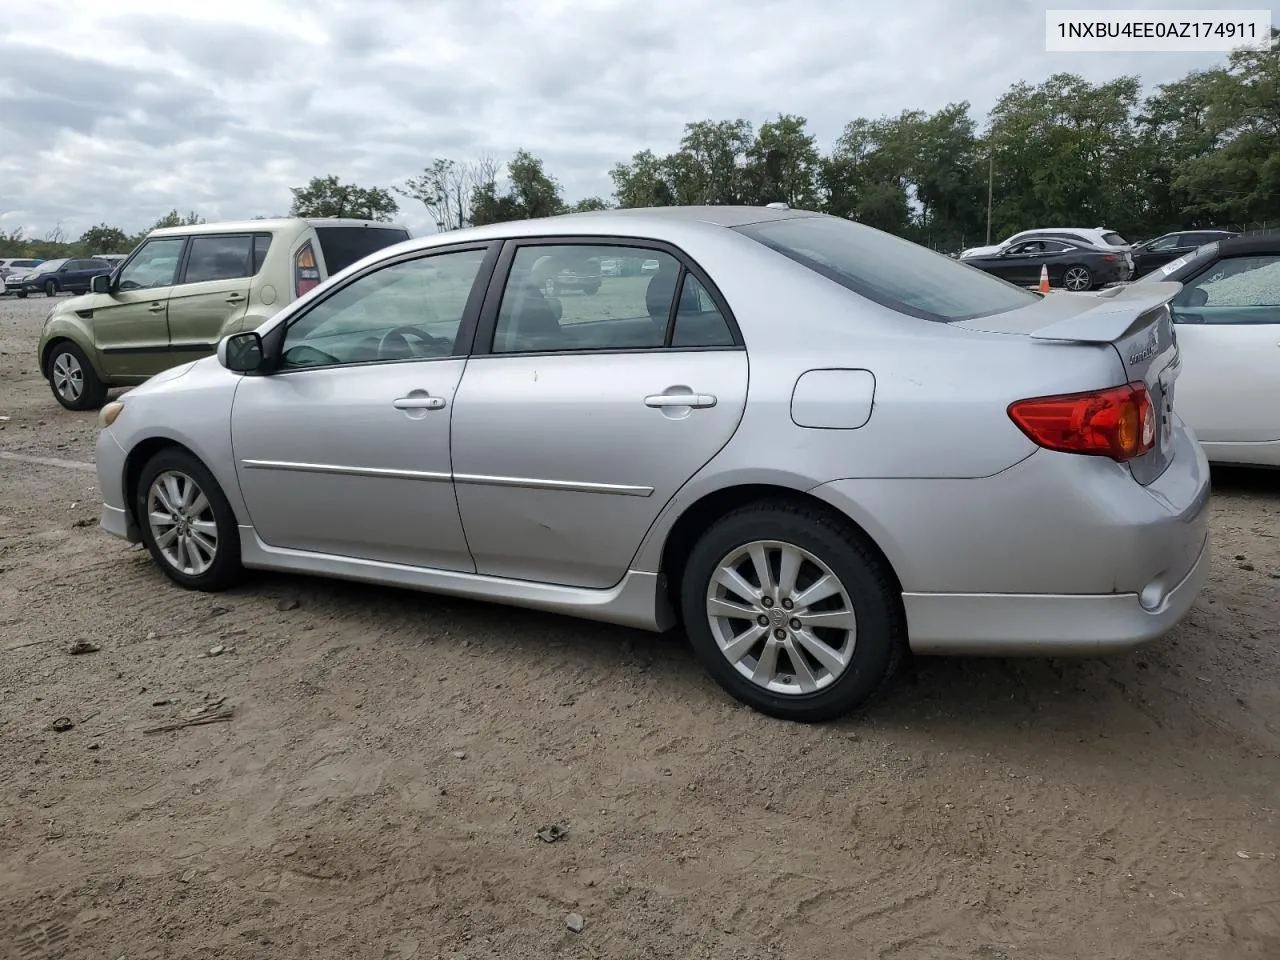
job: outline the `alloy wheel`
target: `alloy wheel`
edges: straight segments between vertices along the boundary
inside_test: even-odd
[[[1072,267],[1065,272],[1064,279],[1064,284],[1069,290],[1076,291],[1081,291],[1088,288],[1090,281],[1090,276],[1088,271],[1082,267]]]
[[[858,625],[848,591],[829,567],[813,554],[785,541],[761,540],[738,546],[718,563],[707,589],[705,604],[710,630],[721,653],[738,672],[754,684],[777,694],[808,695],[832,685],[852,662]]]
[[[84,371],[79,361],[73,354],[65,350],[56,356],[51,366],[52,381],[54,388],[60,397],[71,403],[78,401],[84,391],[85,379]]]
[[[210,501],[193,478],[179,470],[166,470],[154,479],[148,491],[146,506],[150,531],[161,554],[173,568],[189,576],[200,576],[212,566],[217,556],[218,538],[216,519]]]

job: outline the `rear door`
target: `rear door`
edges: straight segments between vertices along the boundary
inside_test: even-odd
[[[248,306],[251,279],[261,267],[262,259],[257,253],[262,241],[270,242],[270,234],[242,233],[192,235],[175,287],[169,299],[168,318],[171,351],[176,361],[195,358],[213,353],[224,334],[237,331]]]
[[[1247,443],[1280,441],[1280,256],[1270,254],[1222,258],[1186,282],[1172,303],[1185,368],[1179,382],[1177,410],[1204,443]]]
[[[453,408],[452,454],[455,488],[465,533],[479,574],[604,589],[621,581],[646,531],[672,496],[730,440],[741,418],[747,390],[747,357],[729,311],[704,274],[673,249],[646,242],[569,239],[508,242],[483,309],[472,356],[465,369]],[[598,293],[570,292],[548,298],[540,278],[580,265],[589,258],[621,259],[639,252],[658,266],[637,276],[603,276]]]

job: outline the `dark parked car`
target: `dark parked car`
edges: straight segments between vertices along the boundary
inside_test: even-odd
[[[16,274],[5,278],[6,292],[15,292],[20,299],[32,292],[42,292],[47,296],[51,297],[63,292],[88,293],[93,277],[111,274],[114,268],[109,261],[92,258],[74,258],[45,261],[31,271],[20,275]]]
[[[1036,239],[1018,243],[999,253],[965,259],[963,263],[1023,286],[1036,285],[1039,281],[1042,267],[1046,266],[1051,286],[1062,287],[1072,291],[1085,291],[1110,283],[1129,279],[1132,269],[1129,254],[1064,239]]]
[[[1235,232],[1223,230],[1198,230],[1169,233],[1134,246],[1133,253],[1135,267],[1134,278],[1144,276],[1153,270],[1190,253],[1199,247],[1207,244],[1239,235]]]

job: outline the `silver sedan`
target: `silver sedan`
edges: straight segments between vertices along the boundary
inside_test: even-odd
[[[711,674],[731,695],[768,714],[807,722],[838,716],[866,700],[889,676],[903,654],[1063,655],[1113,652],[1162,636],[1187,612],[1206,578],[1208,474],[1202,448],[1171,409],[1179,363],[1167,303],[1180,286],[1155,282],[1094,295],[1032,293],[908,242],[843,219],[787,209],[695,207],[601,212],[483,227],[407,241],[350,266],[255,329],[227,337],[214,356],[166,371],[102,410],[97,462],[106,531],[145,544],[159,567],[183,588],[224,589],[246,568],[286,570],[479,598],[654,630],[680,625]],[[548,279],[614,262],[594,286],[547,296]]]

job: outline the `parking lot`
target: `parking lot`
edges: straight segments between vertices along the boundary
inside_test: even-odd
[[[92,466],[95,416],[62,411],[37,371],[33,348],[50,300],[0,301],[0,957],[22,958],[494,957],[731,958],[1277,958],[1280,944],[1280,474],[1215,474],[1213,575],[1197,607],[1173,635],[1142,651],[1105,660],[917,660],[868,711],[834,725],[807,727],[770,720],[730,701],[698,667],[678,636],[656,636],[497,606],[300,577],[257,575],[227,595],[186,594],[170,584],[142,551],[102,534]],[[555,843],[537,835],[554,824],[568,829]],[[70,654],[80,640],[99,649]]]

